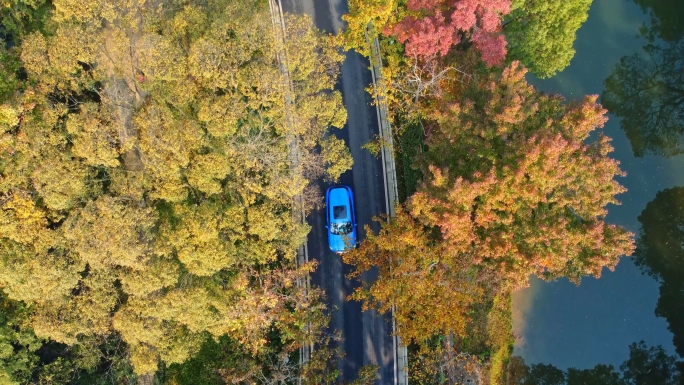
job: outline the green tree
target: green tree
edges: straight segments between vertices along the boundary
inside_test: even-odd
[[[51,12],[53,8],[51,2],[46,0],[5,0],[0,3],[0,34],[4,37],[11,36],[15,44],[18,43],[25,34],[38,30],[44,30],[48,21],[49,21]]]
[[[541,78],[551,77],[568,66],[575,53],[573,46],[576,36],[576,32],[587,19],[592,0],[555,0],[547,1],[525,0],[515,0],[512,5],[512,9],[505,22],[504,32],[508,41],[508,54],[510,58],[521,61],[533,73]]]
[[[0,293],[0,384],[17,384],[29,382],[38,363],[38,357],[35,353],[43,344],[32,332],[26,330],[24,326],[30,313],[26,306],[21,303],[8,299],[4,293]]]
[[[20,81],[18,78],[20,67],[20,61],[18,57],[18,49],[14,48],[6,48],[7,44],[4,39],[0,39],[0,103],[3,103],[12,97],[19,88],[20,86]]]

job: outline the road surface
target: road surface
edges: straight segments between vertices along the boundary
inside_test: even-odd
[[[379,367],[377,384],[394,384],[394,356],[391,320],[390,315],[380,315],[373,311],[362,312],[360,303],[346,301],[346,297],[357,287],[357,283],[344,278],[351,270],[350,266],[343,264],[341,257],[329,250],[325,225],[325,210],[321,209],[311,213],[307,219],[312,228],[308,238],[309,259],[318,260],[318,268],[311,276],[312,284],[325,289],[327,305],[332,310],[331,329],[342,332],[340,346],[346,355],[339,362],[343,383],[356,379],[359,370],[363,365],[373,364]],[[344,129],[330,129],[338,138],[343,139],[351,151],[354,161],[354,167],[340,177],[340,183],[351,187],[355,195],[355,207],[358,224],[358,241],[365,239],[364,225],[370,224],[375,232],[379,229],[378,223],[372,223],[372,217],[387,212],[381,161],[360,147],[379,133],[376,108],[371,104],[373,100],[365,89],[372,81],[368,60],[355,52],[348,52],[342,66],[340,79],[337,88],[341,91],[348,114],[348,121]],[[305,13],[312,17],[317,28],[334,34],[343,27],[341,16],[347,12],[347,0],[281,0],[284,12],[300,14]],[[372,271],[362,278],[367,281],[375,279],[376,275]],[[322,192],[331,185],[317,180]]]

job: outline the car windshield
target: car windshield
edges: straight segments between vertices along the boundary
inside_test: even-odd
[[[352,223],[350,222],[333,222],[330,227],[330,231],[332,234],[341,235],[349,234],[352,230]]]

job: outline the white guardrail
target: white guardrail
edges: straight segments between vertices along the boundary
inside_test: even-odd
[[[382,76],[382,62],[379,42],[376,36],[371,42],[366,30],[366,39],[371,48],[371,70],[375,95],[375,104],[377,112],[380,139],[381,143],[381,154],[385,192],[385,200],[387,212],[390,218],[396,217],[395,205],[398,201],[398,190],[392,131],[388,116],[388,109],[386,101],[386,91]],[[396,309],[392,306],[392,325],[394,337],[393,341],[394,359],[395,385],[408,385],[408,356],[407,347],[403,345],[397,333],[394,314]]]
[[[287,52],[285,46],[285,26],[282,8],[280,1],[273,0],[269,0],[269,5],[276,45],[278,61],[285,83],[286,124],[291,126],[291,109],[287,107],[292,103],[294,93],[292,84],[287,66]],[[287,139],[287,144],[292,171],[296,173],[300,173],[300,169],[298,146],[298,138],[290,133]],[[305,222],[301,195],[296,195],[293,200],[293,217],[296,221]],[[309,361],[313,347],[310,343],[305,343],[299,350],[299,365],[301,366]],[[297,250],[295,263],[299,266],[308,262],[308,251],[307,244],[303,243]],[[307,275],[306,279],[298,279],[296,284],[300,287],[304,287],[308,291],[310,279]],[[298,378],[298,384],[301,384],[301,378]],[[305,327],[308,330],[310,326],[308,323]]]

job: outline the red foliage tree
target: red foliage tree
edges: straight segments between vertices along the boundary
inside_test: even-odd
[[[481,53],[486,64],[490,66],[503,63],[506,53],[506,39],[499,34],[501,27],[501,16],[510,13],[511,0],[409,0],[407,4],[408,14],[394,26],[385,30],[386,34],[396,36],[398,40],[406,45],[406,53],[411,56],[428,57],[438,54],[443,56],[447,54],[451,47],[461,42],[464,37],[470,39],[474,45]]]

